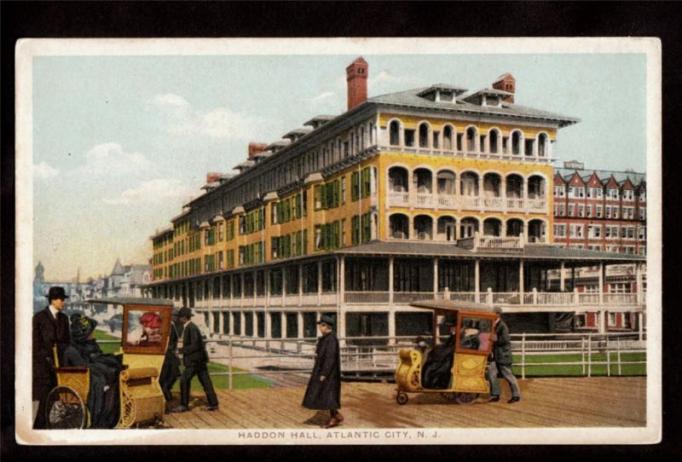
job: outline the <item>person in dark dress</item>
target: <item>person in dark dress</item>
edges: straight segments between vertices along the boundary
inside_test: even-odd
[[[64,366],[88,367],[90,374],[90,383],[87,404],[90,415],[90,428],[114,428],[118,422],[120,410],[119,375],[122,368],[122,355],[104,354],[94,337],[94,331],[98,321],[77,313],[71,316],[71,343],[64,353]]]
[[[185,367],[180,380],[181,390],[181,405],[173,409],[173,412],[185,412],[189,410],[189,402],[191,387],[191,382],[194,376],[198,376],[200,382],[206,394],[208,405],[205,410],[212,411],[217,410],[219,405],[207,367],[208,361],[208,355],[200,330],[195,324],[191,322],[192,312],[190,308],[184,307],[179,310],[178,315],[179,321],[183,326],[182,343],[183,363]]]
[[[451,372],[454,355],[456,334],[454,322],[445,322],[450,329],[450,335],[445,342],[433,348],[429,354],[422,368],[422,387],[429,389],[445,389],[449,387],[451,376]]]
[[[168,346],[165,355],[164,361],[159,378],[159,383],[163,392],[166,401],[172,401],[172,389],[177,379],[181,376],[180,364],[180,359],[177,352],[178,343],[183,331],[183,327],[178,320],[177,313],[174,313],[171,327]]]
[[[48,294],[49,306],[33,316],[32,323],[32,396],[34,412],[34,428],[39,429],[47,428],[46,413],[46,401],[49,393],[57,384],[53,348],[56,347],[59,362],[63,359],[63,355],[70,342],[69,321],[66,315],[62,312],[67,296],[63,287],[50,287]]]
[[[326,424],[322,425],[323,428],[331,428],[340,424],[345,419],[338,410],[341,406],[340,402],[341,382],[340,355],[339,342],[333,332],[333,320],[327,316],[322,316],[318,323],[321,336],[317,341],[315,360],[311,376],[305,394],[302,405],[306,408],[314,410],[326,410],[330,411],[330,417]]]

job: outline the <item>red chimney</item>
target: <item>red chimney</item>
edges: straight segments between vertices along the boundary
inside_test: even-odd
[[[505,73],[496,80],[492,85],[492,88],[512,93],[512,95],[504,97],[503,102],[514,103],[515,83],[515,79],[511,73]]]
[[[368,63],[361,57],[359,57],[346,68],[347,78],[347,109],[350,110],[364,102],[367,98]]]
[[[219,172],[208,172],[206,176],[206,184],[208,184],[216,182],[221,178],[222,174]]]
[[[262,143],[250,142],[248,146],[248,158],[251,159],[257,154],[266,150],[267,144]]]

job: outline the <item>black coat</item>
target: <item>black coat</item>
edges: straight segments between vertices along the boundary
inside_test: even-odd
[[[498,365],[505,366],[512,366],[512,350],[510,332],[508,327],[504,321],[500,320],[497,325],[495,330],[497,339],[494,345],[493,354],[493,359]]]
[[[183,345],[182,349],[183,357],[183,363],[185,367],[192,367],[196,368],[201,367],[205,367],[208,362],[208,354],[199,328],[194,323],[190,322],[184,326],[183,337]]]
[[[309,409],[322,410],[340,409],[341,374],[340,367],[340,352],[338,340],[333,333],[329,333],[318,339],[314,367],[306,391],[303,401],[303,406]],[[321,376],[325,377],[325,381],[320,381]]]
[[[433,348],[429,354],[422,368],[422,387],[429,389],[445,389],[449,386],[452,373],[451,373],[455,347],[455,335],[450,335],[445,342]]]
[[[33,315],[32,330],[32,344],[33,400],[42,400],[56,384],[56,377],[53,353],[53,346],[57,345],[58,357],[61,364],[65,350],[70,345],[70,334],[68,317],[59,311],[55,320],[50,311],[49,307]]]
[[[180,360],[177,353],[177,348],[179,339],[183,331],[183,326],[176,322],[171,322],[171,328],[168,346],[165,355],[164,361],[160,375],[159,381],[162,386],[171,384],[181,375],[180,368]]]

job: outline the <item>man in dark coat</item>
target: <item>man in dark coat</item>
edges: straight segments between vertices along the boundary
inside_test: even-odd
[[[494,342],[493,350],[489,359],[488,372],[488,379],[491,386],[490,401],[499,401],[500,389],[498,379],[498,372],[508,382],[512,392],[512,396],[508,403],[518,402],[520,399],[520,392],[517,380],[512,371],[512,352],[510,332],[508,327],[501,317],[502,310],[498,307],[494,308],[497,317],[493,325],[494,332],[490,339]]]
[[[183,363],[185,367],[180,380],[181,388],[181,404],[172,411],[175,412],[185,412],[189,410],[189,400],[191,388],[191,382],[194,376],[198,376],[200,382],[206,394],[208,403],[206,410],[213,411],[218,409],[218,401],[207,367],[208,359],[208,355],[200,330],[195,324],[191,322],[192,312],[190,308],[184,307],[179,310],[178,315],[179,320],[183,326],[182,343]]]
[[[312,373],[305,394],[302,405],[311,410],[330,410],[330,418],[326,424],[322,425],[323,428],[331,428],[340,424],[345,419],[338,410],[340,406],[341,377],[340,364],[340,352],[338,340],[332,332],[334,322],[329,316],[322,316],[318,323],[321,336],[317,341],[315,360]]]
[[[168,346],[165,355],[164,361],[159,378],[159,383],[163,392],[166,401],[172,401],[172,389],[177,379],[181,376],[180,365],[180,359],[177,353],[178,343],[183,331],[183,327],[178,320],[177,313],[174,313],[172,322]]]
[[[118,422],[120,410],[119,387],[119,375],[122,368],[122,355],[104,354],[94,337],[94,331],[98,322],[79,313],[71,315],[71,345],[65,350],[63,366],[88,367],[90,374],[90,381],[87,405],[91,417],[90,428],[114,428]]]
[[[51,389],[57,385],[53,348],[56,347],[59,362],[63,359],[63,355],[70,342],[69,325],[68,317],[62,312],[67,296],[63,287],[50,287],[48,294],[49,306],[33,316],[32,325],[32,368],[33,382],[32,387],[34,414],[34,429],[46,429],[46,399]]]

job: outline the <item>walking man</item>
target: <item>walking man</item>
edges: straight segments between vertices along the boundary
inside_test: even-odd
[[[206,395],[208,403],[206,410],[213,411],[218,409],[218,401],[207,367],[208,359],[208,355],[200,330],[195,324],[191,322],[192,312],[189,307],[184,307],[179,310],[178,315],[179,321],[183,326],[182,343],[183,363],[185,367],[180,380],[181,392],[181,404],[172,411],[175,412],[185,412],[189,410],[189,402],[192,378],[197,375]]]
[[[69,318],[62,312],[67,296],[63,287],[54,286],[49,289],[48,296],[49,306],[33,316],[32,325],[32,368],[33,382],[32,393],[34,421],[34,428],[39,429],[47,428],[46,413],[46,402],[49,391],[57,385],[55,366],[54,347],[56,347],[58,360],[62,362],[64,352],[70,343]]]
[[[512,403],[520,401],[520,392],[517,380],[513,374],[512,369],[512,353],[510,333],[508,327],[501,317],[502,311],[500,307],[495,307],[494,311],[496,315],[496,319],[493,325],[493,334],[490,339],[494,342],[492,354],[492,358],[490,358],[487,372],[491,388],[489,401],[495,402],[500,400],[500,388],[498,380],[498,371],[508,383],[511,389],[512,396],[508,403]]]
[[[344,419],[339,411],[340,405],[340,391],[341,386],[340,375],[340,354],[338,340],[332,331],[334,324],[333,320],[327,316],[322,316],[318,322],[319,330],[322,335],[317,341],[315,360],[312,372],[302,404],[305,408],[316,410],[329,410],[330,417],[326,424],[322,425],[322,428],[331,428],[340,424]]]
[[[180,365],[180,359],[177,352],[178,344],[183,332],[183,327],[178,318],[178,314],[176,311],[170,324],[171,328],[169,341],[159,379],[159,383],[164,395],[166,402],[172,401],[172,389],[177,379],[181,376]]]

